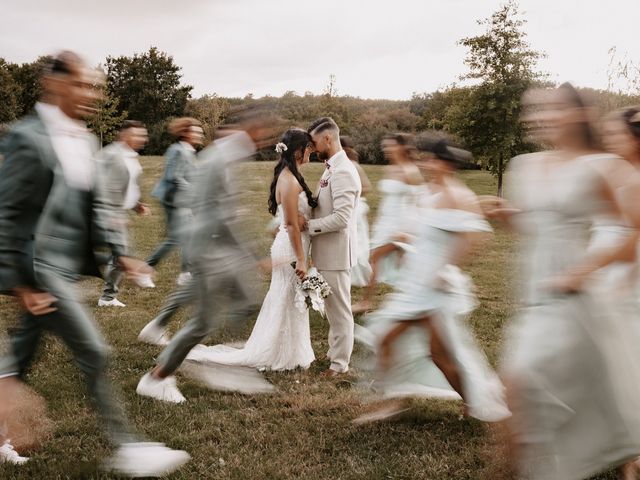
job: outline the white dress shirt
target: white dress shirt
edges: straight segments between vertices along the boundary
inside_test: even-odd
[[[85,191],[92,190],[94,173],[93,154],[91,146],[91,136],[83,123],[70,118],[55,105],[38,102],[35,107],[37,113],[50,136],[52,145],[62,169],[65,180],[69,187]]]
[[[127,210],[135,208],[139,201],[141,194],[139,184],[139,178],[142,172],[142,168],[138,159],[138,153],[133,150],[125,142],[117,142],[119,149],[121,150],[124,161],[129,174],[129,180],[123,206],[125,210]]]

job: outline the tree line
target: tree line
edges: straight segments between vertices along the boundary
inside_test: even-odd
[[[127,118],[143,121],[148,126],[150,139],[145,154],[162,154],[171,142],[166,126],[172,118],[185,115],[194,117],[202,122],[207,139],[211,140],[233,110],[239,107],[254,106],[269,110],[282,119],[284,126],[304,126],[320,116],[330,115],[336,119],[343,133],[350,136],[364,163],[383,164],[384,158],[379,146],[383,136],[390,132],[415,132],[435,130],[452,137],[474,153],[477,162],[497,176],[501,189],[503,172],[509,159],[532,148],[524,139],[519,121],[522,93],[532,86],[552,85],[545,74],[537,70],[537,62],[545,55],[528,45],[524,28],[526,22],[515,0],[508,0],[494,14],[478,22],[485,29],[481,35],[461,39],[458,43],[467,49],[465,63],[469,71],[446,88],[428,93],[414,93],[410,99],[401,101],[369,99],[336,94],[336,78],[332,75],[323,94],[287,92],[281,96],[227,98],[213,94],[192,98],[193,87],[182,82],[181,69],[170,54],[151,47],[148,51],[130,56],[107,57],[100,67],[106,75],[105,94],[96,113],[88,123],[104,144],[114,140],[119,125]],[[32,62],[16,64],[0,59],[0,124],[7,124],[31,111],[40,93],[39,74],[48,57],[41,57]],[[640,102],[640,91],[620,92],[605,90],[586,89],[604,111]],[[628,65],[622,65],[610,75],[630,75]],[[274,153],[269,149],[258,154],[258,159],[274,159]]]

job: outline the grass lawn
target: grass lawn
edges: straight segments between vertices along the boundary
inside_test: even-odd
[[[328,366],[327,361],[316,361],[308,372],[269,373],[268,377],[280,390],[272,396],[247,396],[209,391],[187,378],[179,377],[179,386],[189,401],[176,407],[136,396],[135,387],[142,374],[151,367],[160,349],[136,343],[137,332],[156,314],[167,294],[174,288],[179,266],[175,254],[158,269],[155,290],[139,290],[126,282],[118,298],[128,305],[125,309],[94,309],[102,285],[96,278],[82,283],[83,292],[113,350],[110,374],[136,427],[147,437],[190,452],[193,461],[170,478],[183,479],[481,479],[502,479],[500,454],[487,427],[473,419],[458,420],[459,404],[434,401],[413,401],[413,408],[395,421],[356,427],[349,422],[366,409],[354,384],[323,379],[318,374]],[[79,372],[65,347],[56,339],[47,336],[29,378],[29,384],[45,397],[56,428],[53,438],[32,455],[32,461],[22,467],[0,466],[0,479],[110,478],[96,468],[109,449],[91,406]],[[509,235],[499,229],[468,268],[475,282],[480,305],[469,320],[492,363],[496,363],[502,340],[502,329],[515,309],[511,300],[511,278],[514,243]],[[245,190],[241,201],[250,218],[247,226],[261,253],[267,256],[271,238],[264,230],[269,218],[266,203],[273,163],[251,163],[243,165],[240,180]],[[149,198],[154,213],[150,217],[133,219],[133,240],[141,256],[148,256],[163,232],[163,213],[159,204]],[[327,323],[314,312],[311,317],[313,348],[320,359],[327,351]],[[478,194],[495,193],[495,180],[485,172],[464,172],[462,176]],[[163,169],[162,157],[144,157],[143,193],[148,193]],[[16,322],[17,310],[9,299],[0,297],[0,337]],[[302,170],[310,185],[315,185],[322,171],[322,165],[312,164]],[[364,166],[374,185],[382,176],[382,167]],[[189,316],[185,310],[177,316],[172,326],[175,331]],[[369,197],[372,219],[379,200],[374,192]],[[209,339],[211,344],[232,339],[224,335]],[[251,330],[249,325],[239,338],[246,338]],[[353,298],[358,299],[362,291],[356,288]],[[356,345],[355,357],[361,353]],[[264,277],[264,290],[269,280]]]

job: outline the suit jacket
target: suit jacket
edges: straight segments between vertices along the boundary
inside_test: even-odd
[[[97,157],[100,170],[100,176],[104,184],[104,192],[109,203],[123,210],[129,184],[130,174],[123,155],[122,146],[119,142],[114,142],[101,150]]]
[[[68,194],[58,159],[45,126],[35,113],[14,124],[5,138],[1,147],[5,158],[0,167],[0,291],[7,293],[19,286],[39,287],[35,270],[35,253],[37,244],[39,262],[75,275],[86,274],[99,274],[97,266],[103,258],[95,254],[94,246],[108,246],[116,256],[126,254],[125,237],[113,222],[112,210],[98,186],[89,192],[78,192],[72,196]]]
[[[320,182],[318,197],[318,205],[313,212],[313,219],[309,220],[308,227],[309,233],[312,237],[311,255],[315,266],[320,270],[329,270],[333,271],[350,269],[357,263],[357,220],[355,212],[362,188],[358,172],[353,164],[343,151],[333,157],[331,167],[325,170]]]
[[[255,153],[255,146],[249,136],[244,133],[236,133],[218,140],[201,152],[198,180],[195,189],[193,208],[194,219],[189,225],[187,254],[190,261],[196,265],[205,265],[214,257],[223,257],[246,253],[245,245],[235,232],[236,208],[230,170],[235,162],[247,158]]]
[[[163,175],[152,191],[152,195],[160,200],[164,205],[177,208],[182,207],[190,207],[194,193],[192,184],[195,176],[195,154],[179,142],[170,145],[165,154],[165,169]]]

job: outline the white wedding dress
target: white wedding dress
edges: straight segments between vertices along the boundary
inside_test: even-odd
[[[236,348],[226,345],[205,346],[197,345],[187,357],[187,361],[208,362],[226,365],[247,366],[265,370],[283,371],[299,368],[307,369],[315,358],[311,343],[308,310],[297,308],[294,303],[297,282],[297,278],[291,264],[296,257],[284,224],[282,206],[278,206],[277,216],[281,219],[279,230],[271,247],[272,271],[271,283],[250,337],[242,348]],[[311,211],[305,193],[301,192],[298,202],[300,213],[308,218]],[[308,233],[302,233],[302,240],[305,257],[309,256],[310,240]]]

